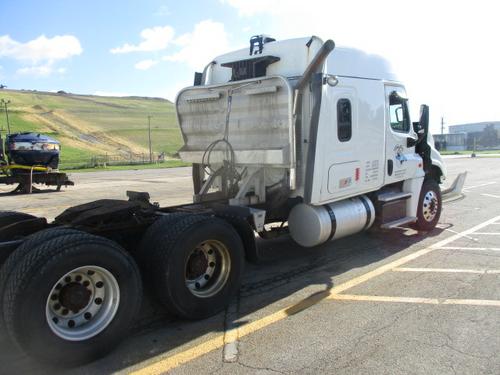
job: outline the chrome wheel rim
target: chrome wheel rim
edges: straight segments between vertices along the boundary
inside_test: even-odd
[[[190,252],[187,258],[185,270],[185,283],[188,289],[193,295],[203,298],[211,297],[217,294],[225,285],[229,277],[231,265],[229,252],[226,246],[220,242],[215,240],[209,240],[201,243]]]
[[[47,299],[46,308],[46,320],[53,333],[66,340],[73,341],[79,341],[86,340],[95,336],[104,330],[112,321],[118,309],[120,298],[120,292],[117,280],[109,271],[99,266],[90,265],[74,269],[63,276],[53,286]]]
[[[423,205],[422,209],[424,219],[428,222],[432,222],[435,218],[437,214],[439,206],[439,202],[437,194],[433,191],[431,190],[426,193],[423,200]]]

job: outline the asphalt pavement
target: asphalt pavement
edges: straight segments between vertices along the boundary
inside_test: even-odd
[[[247,265],[242,288],[227,311],[204,321],[186,322],[171,317],[152,301],[147,300],[135,326],[131,328],[129,338],[103,359],[76,369],[64,370],[35,363],[14,348],[5,337],[0,337],[0,372],[31,374],[107,374],[111,373],[136,374],[270,374],[277,373],[312,374],[500,374],[500,211],[500,158],[461,158],[446,160],[450,179],[464,170],[468,171],[464,198],[446,204],[438,227],[430,233],[419,233],[411,229],[399,229],[387,232],[367,232],[309,249],[300,248],[288,238],[259,241],[259,248],[265,260],[261,265]],[[124,190],[150,191],[152,199],[164,205],[188,202],[191,198],[190,168],[168,170],[104,172],[73,174],[77,185],[62,192],[20,197],[1,197],[3,209],[15,209],[52,218],[65,207],[100,198],[124,198]]]

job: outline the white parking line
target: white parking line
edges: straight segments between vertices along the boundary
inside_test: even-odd
[[[491,185],[496,184],[496,181],[489,181],[491,182],[486,182],[483,184],[476,185],[470,186],[464,186],[464,188],[463,190],[475,189],[476,188]]]
[[[419,268],[403,267],[395,268],[391,271],[400,272],[417,272],[452,273],[462,273],[483,274],[500,274],[500,270],[475,269],[462,269],[440,268]]]
[[[476,232],[473,234],[478,235],[496,235],[496,236],[500,235],[500,232]]]
[[[500,199],[500,196],[498,195],[489,194],[485,193],[483,193],[480,195],[494,198]]]
[[[326,298],[331,300],[352,301],[383,302],[404,303],[430,304],[435,305],[460,305],[483,306],[487,306],[500,307],[500,301],[496,300],[462,299],[447,299],[431,298],[409,297],[378,296],[368,295],[356,295],[338,294],[334,294]]]
[[[476,251],[500,251],[500,248],[496,248],[492,247],[491,248],[485,247],[462,247],[444,246],[446,247],[442,247],[439,249],[448,250],[457,250]]]
[[[475,242],[478,242],[479,240],[470,236],[466,235],[463,235],[463,237],[464,237]],[[451,229],[447,228],[443,229],[445,230],[455,234],[457,234],[460,232],[457,232]]]
[[[465,190],[463,191],[472,189],[476,188],[490,185],[495,184],[497,183],[493,181],[494,182],[489,182],[477,185],[471,186],[467,186],[462,189]]]

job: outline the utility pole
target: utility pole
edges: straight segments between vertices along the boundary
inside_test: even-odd
[[[151,141],[151,120],[152,116],[150,115],[148,115],[148,129],[149,147],[149,155],[150,163],[153,163],[152,144]]]
[[[444,117],[441,117],[441,135],[445,134],[444,133]]]
[[[8,114],[8,110],[7,106],[10,102],[10,100],[6,100],[2,99],[0,101],[4,106],[6,118],[7,124],[8,133],[10,136],[10,126]]]

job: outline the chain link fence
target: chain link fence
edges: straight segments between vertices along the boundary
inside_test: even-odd
[[[97,168],[105,168],[109,166],[139,165],[164,163],[168,159],[174,158],[177,159],[179,155],[168,155],[164,152],[160,153],[152,153],[152,156],[148,153],[109,154],[94,155],[88,158],[77,160],[64,160],[64,156],[61,160],[59,167],[61,169],[74,169]]]

